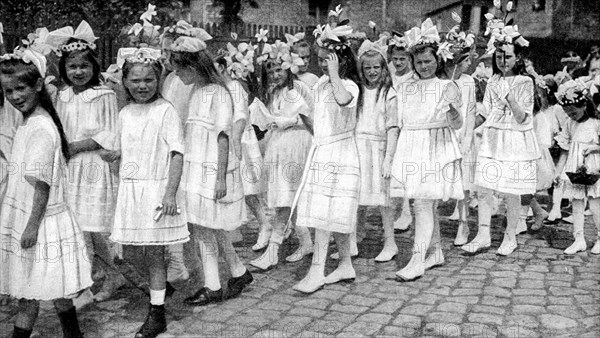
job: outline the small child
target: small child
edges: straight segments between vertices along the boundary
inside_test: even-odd
[[[306,40],[300,40],[292,45],[292,51],[297,54],[302,60],[304,64],[298,67],[299,69],[297,76],[299,80],[306,84],[308,88],[312,88],[318,81],[319,77],[312,73],[307,70],[310,64],[311,56],[311,47]]]
[[[591,251],[594,254],[600,254],[600,179],[592,185],[573,184],[565,173],[577,173],[583,166],[589,174],[600,174],[600,121],[597,117],[594,104],[589,96],[589,91],[581,81],[571,80],[559,87],[556,96],[559,103],[570,118],[557,138],[559,144],[563,150],[557,168],[555,181],[563,181],[563,197],[572,199],[573,211],[573,231],[575,239],[574,243],[566,249],[563,253],[571,255],[581,251],[585,251],[587,247],[584,236],[584,219],[585,199],[587,198],[599,236]]]
[[[207,51],[204,39],[210,39],[210,35],[199,28],[194,28],[188,33],[201,37],[180,36],[171,47],[171,62],[176,69],[176,73],[186,85],[195,85],[190,100],[190,110],[186,124],[185,137],[186,153],[182,183],[182,188],[185,193],[188,222],[194,225],[194,235],[199,242],[204,274],[204,286],[192,296],[184,300],[187,305],[201,306],[222,301],[224,296],[219,277],[219,251],[223,252],[230,269],[231,277],[228,282],[226,298],[236,298],[254,279],[238,256],[227,232],[237,229],[241,224],[244,195],[241,180],[234,178],[239,176],[239,162],[234,153],[232,133],[233,115],[234,113],[232,99],[225,80],[214,66],[212,55]]]
[[[1,207],[0,218],[0,234],[4,242],[2,248],[3,261],[0,270],[0,294],[8,295],[19,299],[19,310],[15,322],[13,337],[29,337],[39,312],[40,301],[52,301],[60,319],[64,337],[83,337],[79,327],[76,311],[72,299],[82,291],[92,285],[91,268],[84,243],[83,234],[66,203],[64,194],[65,184],[63,176],[69,156],[68,145],[61,123],[44,84],[46,61],[44,56],[33,51],[21,49],[0,58],[0,83],[10,104],[22,113],[24,122],[16,132],[10,160],[20,165],[21,172],[9,176],[6,195]],[[54,248],[52,257],[48,256],[48,248]]]
[[[129,55],[122,55],[125,59],[123,67],[123,82],[131,103],[124,107],[119,115],[120,134],[118,146],[122,166],[119,171],[121,183],[119,188],[111,240],[123,245],[125,250],[134,250],[143,249],[150,279],[150,303],[149,312],[145,322],[135,336],[140,338],[153,337],[167,330],[164,303],[167,285],[167,265],[165,259],[166,246],[185,242],[190,239],[186,221],[180,210],[184,205],[181,194],[177,194],[182,172],[184,147],[182,131],[178,113],[170,103],[160,97],[159,81],[162,68],[159,63],[160,51],[145,49],[136,51]]]

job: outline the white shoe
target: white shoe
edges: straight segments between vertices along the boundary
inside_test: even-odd
[[[404,231],[408,229],[412,222],[412,216],[410,213],[406,214],[403,212],[398,220],[394,222],[394,229]]]
[[[573,255],[579,252],[581,252],[586,251],[587,247],[585,240],[583,237],[576,237],[574,243],[566,249],[564,250],[564,254],[569,255]]]
[[[437,266],[443,266],[445,262],[445,258],[441,250],[437,250],[426,258],[425,263],[425,269],[427,270]]]
[[[548,216],[548,220],[550,221],[554,221],[558,219],[562,219],[562,215],[560,209],[553,208],[550,212]]]
[[[592,255],[593,254],[597,254],[596,255],[600,254],[600,239],[598,240],[597,240],[595,244],[591,250]]]
[[[460,246],[464,245],[468,242],[468,238],[470,233],[470,230],[468,225],[466,221],[459,221],[459,226],[457,230],[457,234],[453,244],[456,246]]]
[[[304,246],[300,245],[295,252],[285,258],[287,262],[296,262],[302,260],[305,256],[313,253],[313,245],[308,246]]]
[[[94,296],[91,290],[88,288],[80,294],[80,295],[73,299],[73,304],[77,310],[79,310],[92,303],[93,303],[93,298]]]
[[[249,262],[249,264],[253,266],[262,270],[267,270],[277,265],[278,263],[278,255],[279,247],[275,247],[272,245],[267,247],[267,250],[258,258]]]
[[[425,265],[423,261],[420,253],[414,253],[411,259],[407,265],[402,269],[396,272],[396,276],[401,279],[405,281],[411,281],[416,279],[424,275],[425,269]]]
[[[261,228],[261,229],[258,236],[257,241],[252,247],[253,252],[254,251],[258,251],[264,248],[268,245],[270,237],[271,237],[272,229],[270,225],[266,225],[262,227]]]
[[[584,216],[591,216],[593,215],[590,209],[589,208],[584,211]]]
[[[458,207],[457,205],[454,209],[453,214],[448,217],[449,220],[459,220],[459,212]]]
[[[392,246],[394,247],[390,247],[384,246],[384,247],[380,253],[374,260],[379,263],[383,262],[387,262],[393,260],[396,256],[398,252],[398,249],[396,245]]]
[[[498,249],[497,251],[497,255],[506,256],[507,256],[514,252],[514,251],[518,246],[517,242],[516,241],[512,241],[504,240],[501,245]]]
[[[568,223],[573,224],[573,216],[571,215],[562,219],[563,221]]]
[[[528,232],[527,231],[527,226],[526,219],[521,217],[517,225],[516,231],[516,235],[517,235]]]

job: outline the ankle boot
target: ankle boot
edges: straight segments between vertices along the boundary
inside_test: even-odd
[[[164,305],[150,305],[148,314],[144,323],[140,329],[135,336],[137,338],[152,338],[156,337],[160,334],[166,332],[167,328],[166,320],[165,315],[165,309]]]
[[[32,332],[32,330],[23,329],[16,326],[14,326],[14,328],[12,338],[28,338],[31,336]]]
[[[79,338],[84,337],[80,330],[77,316],[76,309],[77,308],[73,307],[68,310],[63,312],[59,312],[58,314],[61,324],[63,332],[63,338]]]

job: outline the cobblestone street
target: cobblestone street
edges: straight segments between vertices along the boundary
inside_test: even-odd
[[[493,241],[491,251],[475,256],[466,256],[452,245],[457,223],[442,216],[442,235],[447,264],[429,271],[417,281],[403,283],[394,280],[394,273],[409,261],[413,230],[395,235],[401,251],[394,262],[379,264],[372,261],[382,248],[382,233],[379,214],[371,210],[368,217],[367,236],[359,245],[360,255],[354,261],[358,279],[352,283],[331,285],[309,296],[294,291],[290,288],[304,276],[310,264],[309,257],[296,264],[284,263],[265,273],[254,272],[255,281],[239,298],[206,307],[191,308],[182,304],[182,300],[200,286],[197,269],[186,284],[175,285],[179,290],[167,302],[169,329],[162,337],[283,337],[428,336],[519,337],[574,336],[583,337],[597,337],[600,332],[600,256],[589,255],[589,251],[573,256],[565,256],[562,252],[572,241],[569,224],[546,225],[540,232],[519,235],[519,249],[509,257],[496,256],[495,251],[502,239],[504,216],[493,218]],[[132,337],[145,318],[148,300],[142,292],[128,286],[123,288],[109,301],[89,305],[78,313],[86,337]],[[35,336],[52,337],[61,336],[59,322],[50,304],[44,304],[34,331]],[[248,261],[258,255],[248,248],[256,241],[256,225],[253,221],[243,227],[244,242],[236,244],[244,260]],[[0,314],[0,331],[3,337],[12,332],[12,317],[17,310],[13,305],[2,308]],[[586,219],[586,236],[589,248],[596,239],[596,230],[589,215]],[[284,244],[280,261],[297,246],[292,240]],[[440,215],[450,215],[454,203],[441,203]],[[476,232],[476,214],[470,220],[472,238]],[[333,269],[336,263],[329,260],[326,273]]]

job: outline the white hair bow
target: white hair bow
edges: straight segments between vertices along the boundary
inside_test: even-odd
[[[373,42],[369,40],[365,40],[361,45],[358,51],[358,58],[359,58],[365,53],[370,51],[374,51],[382,55],[382,56],[387,63],[387,48],[386,39],[387,38],[383,37],[378,40],[374,42]]]
[[[409,30],[405,32],[405,39],[407,43],[409,48],[415,46],[419,44],[432,43],[440,43],[440,37],[437,28],[433,23],[429,17],[422,23],[421,27],[414,27]]]
[[[75,30],[70,26],[64,27],[53,31],[48,34],[46,41],[46,43],[52,46],[57,50],[67,51],[87,49],[88,48],[93,50],[97,47],[94,42],[97,38],[94,34],[90,25],[84,20],[79,25]],[[71,38],[85,41],[83,42],[77,42],[66,44]]]
[[[122,68],[125,62],[125,61],[133,63],[146,63],[146,64],[158,61],[162,54],[161,50],[147,47],[140,48],[119,48],[117,56],[117,67]]]
[[[26,63],[33,63],[40,73],[42,77],[46,77],[47,61],[44,55],[36,51],[32,50],[28,48],[22,48],[18,47],[11,53],[0,56],[0,60],[19,59]]]
[[[185,36],[181,36],[177,38],[170,48],[174,52],[187,52],[194,53],[207,49],[207,44],[203,40],[195,37]]]

